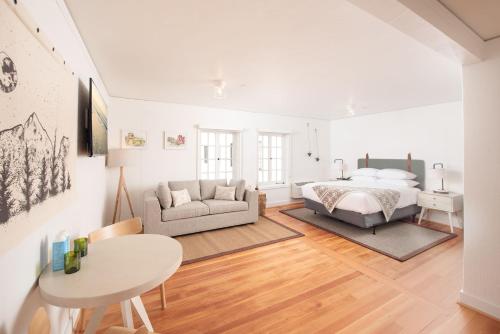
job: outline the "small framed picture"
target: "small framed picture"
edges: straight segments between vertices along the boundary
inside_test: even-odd
[[[164,134],[164,146],[166,150],[174,150],[185,149],[187,144],[186,137],[187,136],[183,133],[177,132],[176,133],[165,131]]]
[[[127,129],[121,129],[121,144],[122,148],[139,149],[145,148],[147,145],[147,135],[146,131]]]

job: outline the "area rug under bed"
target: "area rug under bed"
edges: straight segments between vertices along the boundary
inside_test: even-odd
[[[303,234],[283,225],[261,216],[257,223],[225,228],[175,237],[176,240],[180,242],[183,248],[183,260],[182,264],[186,264],[208,259],[267,245],[303,236]]]
[[[378,226],[376,230],[376,235],[372,235],[372,229],[365,229],[318,214],[314,214],[314,211],[306,208],[299,208],[279,211],[287,215],[332,233],[370,249],[400,261],[405,261],[435,246],[455,237],[456,234],[440,231],[412,223],[401,221]]]

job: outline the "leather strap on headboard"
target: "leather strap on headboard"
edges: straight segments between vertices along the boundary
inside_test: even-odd
[[[407,170],[408,172],[412,172],[412,160],[411,153],[408,153],[407,158]]]
[[[367,154],[366,152],[365,159],[365,168],[368,168],[369,156],[368,152]]]

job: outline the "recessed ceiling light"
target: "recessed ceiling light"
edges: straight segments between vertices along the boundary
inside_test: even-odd
[[[352,116],[356,115],[355,114],[355,111],[353,106],[351,105],[347,105],[346,108],[348,113]]]
[[[226,97],[225,92],[225,88],[226,84],[225,81],[218,79],[220,80],[215,80],[213,81],[214,87],[214,97],[217,99],[223,99]]]

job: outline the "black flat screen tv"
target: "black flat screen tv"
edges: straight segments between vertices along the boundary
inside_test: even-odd
[[[89,85],[89,104],[87,118],[87,138],[88,154],[89,156],[106,155],[108,151],[108,138],[107,140],[108,132],[107,107],[92,78],[90,78]]]

